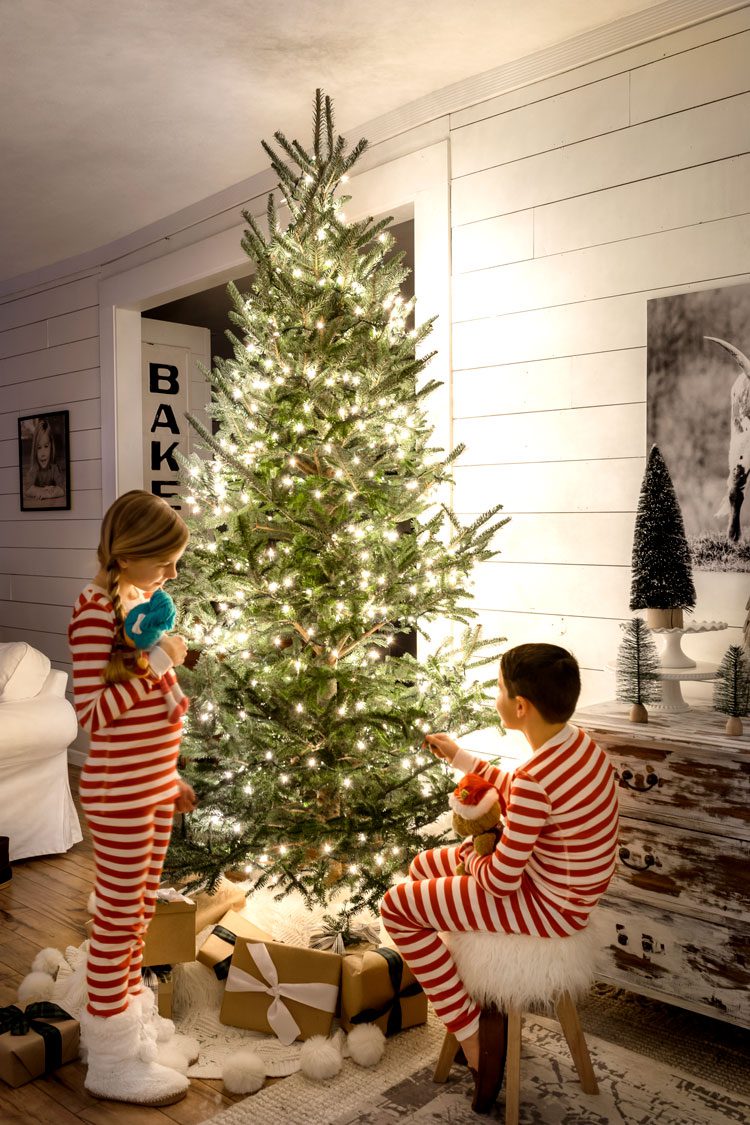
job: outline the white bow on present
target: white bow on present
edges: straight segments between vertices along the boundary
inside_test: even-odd
[[[265,945],[245,943],[249,953],[264,978],[260,980],[234,965],[230,966],[225,988],[231,992],[251,992],[264,993],[274,998],[265,1015],[270,1026],[284,1046],[290,1046],[301,1032],[299,1027],[282,998],[293,1000],[319,1010],[332,1013],[335,1009],[339,990],[338,986],[321,983],[279,983],[277,970]]]
[[[329,950],[340,955],[345,955],[347,945],[363,943],[378,944],[380,939],[379,928],[375,925],[365,922],[358,923],[330,918],[326,916],[321,927],[313,931],[310,935],[310,948],[321,950]]]
[[[158,887],[156,894],[156,898],[158,902],[185,902],[194,906],[194,900],[182,893],[171,887]]]

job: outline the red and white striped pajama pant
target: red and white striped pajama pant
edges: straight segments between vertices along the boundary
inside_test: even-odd
[[[384,927],[425,992],[437,1015],[460,1042],[478,1029],[480,1007],[466,992],[450,953],[440,937],[440,932],[493,932],[533,934],[546,937],[555,932],[545,925],[542,906],[520,890],[507,896],[497,897],[485,891],[472,876],[456,876],[454,872],[459,860],[460,844],[418,853],[409,870],[409,880],[391,887],[382,900],[380,909]]]
[[[101,802],[97,802],[97,811],[89,811],[82,802],[93,838],[96,865],[95,884],[96,907],[87,964],[88,1011],[95,1016],[111,1016],[125,1010],[130,996],[142,991],[141,966],[144,935],[155,908],[156,894],[171,833],[175,803],[173,799],[164,804],[101,812]]]

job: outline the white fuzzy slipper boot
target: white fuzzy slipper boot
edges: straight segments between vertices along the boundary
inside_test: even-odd
[[[144,1106],[158,1106],[174,1104],[185,1096],[189,1088],[189,1080],[177,1071],[149,1060],[154,1045],[142,1040],[140,1014],[136,1006],[131,1004],[126,1011],[110,1017],[93,1016],[87,1011],[81,1012],[81,1040],[87,1051],[88,1067],[85,1082],[85,1089],[95,1097]]]

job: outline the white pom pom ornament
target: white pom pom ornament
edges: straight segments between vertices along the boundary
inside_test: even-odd
[[[312,1037],[302,1044],[300,1056],[300,1067],[303,1074],[314,1081],[323,1081],[336,1076],[342,1068],[342,1054],[338,1041],[328,1039],[320,1034]]]
[[[24,978],[19,985],[17,994],[19,1006],[25,1008],[28,1004],[40,1001],[52,1001],[55,987],[54,978],[48,973],[41,971],[33,971]]]
[[[63,963],[67,964],[61,951],[53,947],[47,947],[38,952],[31,965],[32,972],[40,972],[49,974],[55,977]]]
[[[363,1067],[371,1067],[377,1065],[384,1055],[386,1042],[383,1032],[374,1024],[363,1024],[352,1029],[349,1033],[347,1040],[348,1053],[354,1062]]]
[[[265,1065],[259,1055],[250,1048],[241,1048],[228,1057],[223,1068],[222,1077],[224,1085],[229,1092],[237,1094],[249,1094],[256,1093],[265,1083]]]

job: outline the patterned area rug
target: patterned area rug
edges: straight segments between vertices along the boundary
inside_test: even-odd
[[[591,1036],[587,1039],[601,1093],[593,1097],[581,1093],[564,1038],[555,1021],[532,1015],[524,1024],[520,1125],[750,1125],[750,1100],[722,1090],[709,1082]],[[298,1073],[265,1089],[212,1119],[212,1125],[399,1125],[405,1122],[423,1125],[476,1125],[480,1120],[470,1108],[471,1078],[466,1070],[455,1066],[446,1085],[433,1084],[432,1073],[443,1036],[442,1026],[432,1016],[425,1027],[405,1032],[389,1041],[385,1060],[373,1070],[364,1070],[345,1060],[341,1073],[328,1083],[314,1083]],[[484,1120],[503,1122],[504,1116],[503,1092],[492,1114]]]

